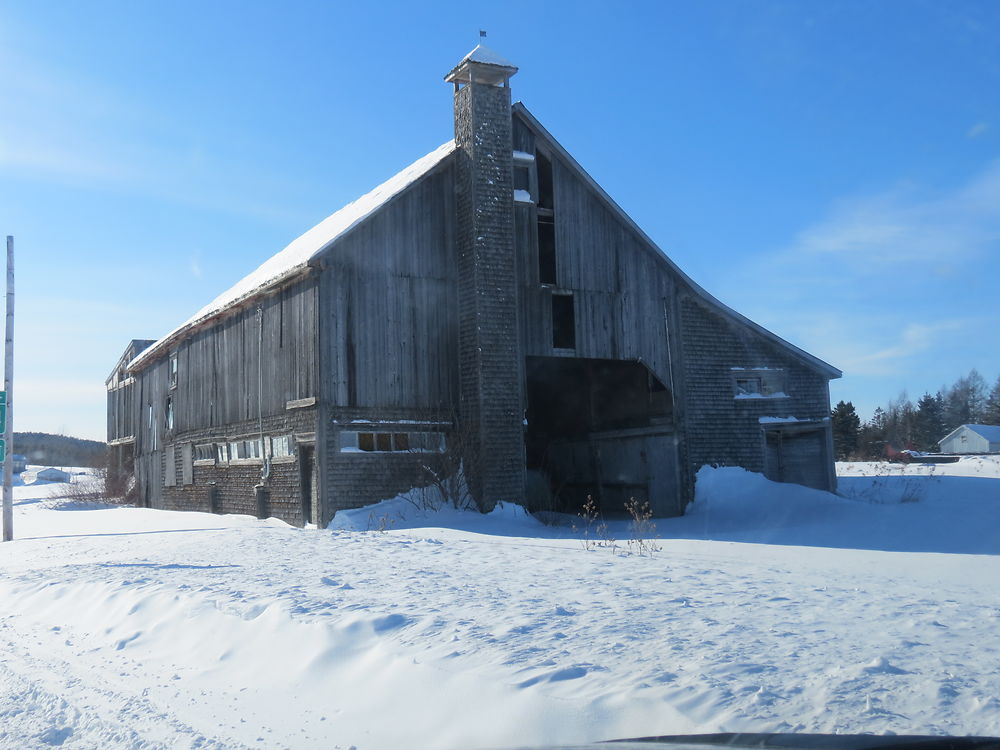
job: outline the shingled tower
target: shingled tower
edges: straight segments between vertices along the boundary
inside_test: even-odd
[[[485,46],[478,45],[444,79],[454,84],[455,140],[459,151],[456,190],[459,296],[460,424],[466,472],[472,492],[482,510],[489,510],[500,500],[521,501],[524,490],[524,457],[522,375],[517,296],[512,183],[512,152],[510,79],[518,69]]]

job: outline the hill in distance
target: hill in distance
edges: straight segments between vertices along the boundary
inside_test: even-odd
[[[14,432],[12,453],[26,455],[29,464],[39,464],[51,466],[99,466],[103,464],[107,449],[107,443],[63,435],[35,432]]]

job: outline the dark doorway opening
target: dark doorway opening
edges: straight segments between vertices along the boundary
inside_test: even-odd
[[[317,499],[315,476],[315,446],[311,444],[298,444],[300,479],[300,489],[302,505],[302,513],[303,523],[318,524]]]
[[[606,516],[622,515],[626,500],[648,501],[656,516],[680,513],[677,489],[676,450],[673,437],[672,396],[667,386],[641,362],[563,357],[527,357],[526,362],[527,409],[526,464],[529,480],[529,503],[535,509],[577,514],[590,497]]]

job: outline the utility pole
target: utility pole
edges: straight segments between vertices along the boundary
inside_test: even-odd
[[[4,434],[2,446],[3,456],[3,491],[2,506],[3,528],[3,541],[12,541],[13,537],[13,410],[12,386],[13,382],[13,330],[14,308],[14,236],[7,235],[7,276],[4,363],[5,367],[4,378],[3,404],[0,412],[3,416],[3,426]]]

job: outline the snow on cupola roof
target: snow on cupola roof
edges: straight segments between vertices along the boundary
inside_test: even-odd
[[[463,63],[467,60],[487,64],[516,68],[512,63],[490,48],[480,44],[463,58]]]
[[[502,85],[519,70],[516,66],[493,50],[483,45],[479,44],[471,51],[450,71],[445,80],[456,84],[463,83],[468,83],[474,78],[477,83],[483,83],[493,85]]]

